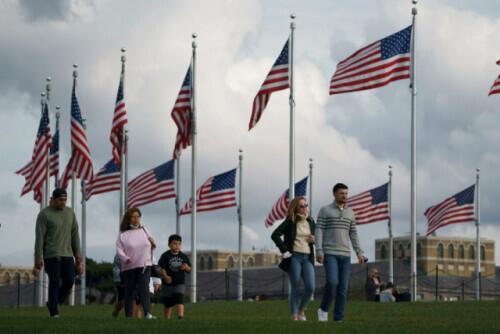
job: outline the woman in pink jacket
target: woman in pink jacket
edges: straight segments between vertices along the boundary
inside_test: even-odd
[[[137,291],[146,319],[154,319],[151,313],[151,309],[149,293],[149,285],[152,261],[152,251],[156,246],[155,242],[147,229],[141,225],[141,211],[137,208],[130,208],[125,212],[120,225],[120,232],[116,244],[116,250],[121,260],[121,266],[125,287],[125,313],[126,317],[133,317],[133,306],[135,299],[135,293]]]

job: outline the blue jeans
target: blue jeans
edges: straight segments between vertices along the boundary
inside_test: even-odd
[[[310,260],[310,255],[296,252],[294,252],[291,259],[291,263],[289,273],[290,289],[289,302],[290,310],[292,315],[297,315],[299,310],[304,310],[307,306],[311,298],[315,288],[315,274],[314,267]],[[300,304],[297,304],[298,298],[298,290],[301,278],[304,283],[304,293],[300,302]]]
[[[334,321],[343,320],[344,316],[345,307],[347,300],[348,286],[350,274],[350,256],[330,255],[324,255],[324,263],[326,282],[324,293],[320,307],[324,312],[328,312],[328,311],[333,299],[335,293]]]

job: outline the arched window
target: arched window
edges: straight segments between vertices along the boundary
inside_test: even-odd
[[[404,258],[405,254],[404,247],[402,244],[399,244],[398,251],[399,258]]]
[[[465,259],[465,249],[463,245],[461,245],[463,244],[459,245],[458,254],[459,259]]]
[[[255,262],[253,258],[251,257],[250,257],[247,262],[247,266],[250,267],[254,267],[255,263],[253,262]]]
[[[387,255],[386,253],[386,249],[385,245],[382,245],[381,248],[380,255],[381,259],[386,259]]]
[[[208,270],[212,270],[214,269],[213,262],[213,258],[214,257],[210,256],[208,258]]]
[[[9,273],[7,272],[5,272],[4,275],[4,285],[10,285],[11,283],[11,277]]]
[[[481,261],[483,261],[485,260],[485,247],[483,246],[482,245],[480,249],[481,251],[481,259],[480,257]]]
[[[199,261],[200,270],[205,270],[205,259],[202,255],[202,257],[200,257],[200,263]]]
[[[274,262],[275,264],[279,264],[280,262],[280,256],[279,255],[275,255]]]
[[[234,258],[231,256],[229,256],[227,260],[227,267],[228,269],[232,269],[234,266]]]
[[[29,273],[25,272],[23,276],[23,283],[25,284],[29,284],[30,282],[30,277]]]
[[[448,249],[448,258],[449,258],[453,259],[454,257],[454,246],[451,244],[449,244]]]
[[[438,243],[437,251],[437,255],[439,258],[443,258],[444,256],[444,246],[440,243],[439,245]]]
[[[471,259],[475,259],[475,251],[473,246],[471,244],[468,249],[468,258]]]
[[[421,257],[422,255],[422,248],[420,243],[417,243],[417,257]]]

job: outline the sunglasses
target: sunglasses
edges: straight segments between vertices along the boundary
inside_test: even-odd
[[[301,209],[308,208],[308,204],[304,204],[306,205],[300,205],[297,207]]]

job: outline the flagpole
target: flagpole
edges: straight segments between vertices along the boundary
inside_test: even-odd
[[[125,137],[124,146],[127,153],[124,156],[125,165],[124,182],[124,209],[125,211],[128,207],[128,168],[129,164],[128,149],[128,144],[129,138],[128,131],[129,130],[124,128]]]
[[[46,161],[45,180],[43,184],[42,195],[42,207],[44,208],[48,206],[49,197],[50,191],[50,148],[47,152]],[[48,115],[46,115],[50,118],[49,113],[50,115],[50,102],[51,82],[51,78],[50,76],[46,78],[46,98],[45,103],[47,107]],[[49,292],[48,283],[48,277],[47,273],[44,273],[43,276],[44,294],[43,298],[44,302],[48,301],[48,290]]]
[[[296,27],[294,20],[296,17],[293,13],[290,16],[291,20],[290,25],[289,63],[290,69],[289,71],[290,75],[289,80],[290,92],[289,98],[290,114],[290,137],[289,150],[290,148],[289,157],[289,200],[291,201],[295,196],[295,136],[294,113],[295,109],[294,92],[293,58],[294,42],[294,31]]]
[[[176,157],[175,166],[176,187],[176,189],[175,208],[176,212],[176,234],[180,236],[180,183],[180,155]]]
[[[125,175],[126,171],[125,156],[125,135],[126,137],[125,128],[123,124],[121,133],[122,139],[121,137],[120,154],[120,189],[119,208],[119,212],[118,223],[121,224],[121,219],[124,213],[125,207]],[[121,70],[121,83],[122,87],[123,97],[125,93],[125,67],[126,55],[125,57],[126,48],[121,48],[122,55],[121,56],[121,61],[122,65]]]
[[[75,168],[74,163],[75,165],[75,161],[73,160],[71,169],[72,185],[72,193],[71,202],[72,208],[76,216],[76,190],[77,186],[76,181]],[[74,64],[73,67],[74,68],[73,73],[73,86],[76,91],[76,86],[78,74],[77,70],[78,66],[77,64]],[[69,306],[74,306],[75,300],[75,289],[74,284],[71,290],[69,301]],[[72,153],[73,155],[73,150]],[[83,230],[82,233],[83,235]]]
[[[44,297],[49,295],[45,292],[45,286],[49,286],[47,284],[46,275],[43,270],[41,270],[38,275],[37,282],[38,287],[37,288],[37,298],[38,306],[40,307],[44,306],[45,299],[47,299]],[[45,196],[45,184],[43,184],[42,187],[42,197],[39,208],[40,208],[40,212],[44,207],[43,202],[44,201],[43,197]],[[41,92],[41,116],[43,115],[43,111],[45,100],[45,92]]]
[[[313,214],[312,209],[313,211],[313,160],[311,157],[309,160],[309,215],[312,216]]]
[[[393,244],[392,221],[392,167],[393,166],[389,165],[389,169],[388,176],[389,174],[388,191],[388,208],[389,214],[388,223],[389,245],[389,282],[394,283],[394,255],[393,257],[394,249]]]
[[[192,157],[191,180],[191,196],[192,200],[191,221],[191,258],[192,269],[190,277],[191,277],[191,292],[190,299],[192,303],[196,303],[197,299],[197,258],[196,235],[197,230],[196,223],[197,204],[196,189],[197,160],[196,153],[196,140],[197,130],[196,107],[196,87],[195,83],[196,75],[196,50],[197,46],[196,39],[197,35],[193,32],[192,37],[192,52],[191,91],[191,109],[192,117],[191,121],[192,133],[191,132],[192,140]]]
[[[239,197],[238,195],[239,200],[237,212],[238,212],[239,227],[238,238],[238,297],[238,301],[243,301],[243,249],[242,251],[243,245],[242,246],[243,241],[242,239],[243,229],[243,217],[242,206],[243,208],[242,201],[242,190],[243,168],[243,152],[241,148],[239,151]]]
[[[481,273],[480,261],[481,263],[481,253],[480,230],[480,170],[478,167],[476,170],[476,203],[475,207],[476,213],[476,247],[477,251],[476,262],[476,301],[481,299],[480,293]]]
[[[81,179],[81,191],[82,197],[81,208],[82,220],[81,224],[82,228],[82,245],[81,249],[82,265],[83,266],[81,275],[80,276],[81,285],[80,286],[80,304],[85,306],[86,302],[86,197],[85,180]]]
[[[411,81],[410,85],[411,89],[411,274],[412,278],[411,293],[413,303],[417,300],[417,277],[416,244],[417,221],[416,220],[417,194],[416,156],[417,154],[416,150],[417,148],[416,137],[417,133],[416,128],[416,97],[417,93],[416,84],[416,75],[415,42],[416,30],[417,0],[411,0],[414,6],[412,9],[412,27],[411,50]]]
[[[58,104],[56,107],[56,134],[60,133],[59,132],[60,113],[60,108],[61,108]],[[55,176],[55,180],[54,185],[55,183],[55,188],[58,188],[59,186],[59,171],[57,170],[57,171],[54,176]],[[59,146],[59,139],[58,137],[58,143],[57,143]],[[58,167],[57,169],[59,169],[59,165]]]

